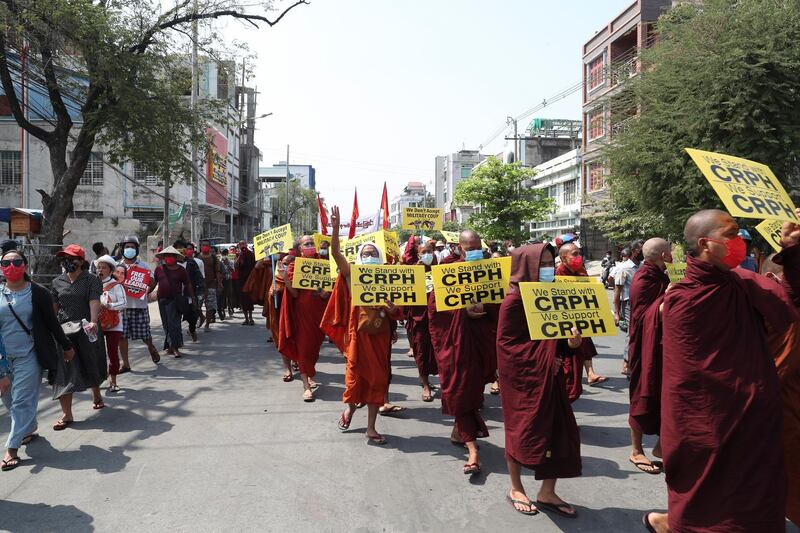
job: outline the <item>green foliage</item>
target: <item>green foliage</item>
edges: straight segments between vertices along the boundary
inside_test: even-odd
[[[530,233],[527,228],[523,228],[523,222],[543,220],[553,207],[553,200],[547,196],[544,190],[522,186],[524,181],[532,178],[536,172],[532,168],[521,167],[519,163],[506,164],[494,157],[489,157],[486,163],[475,169],[468,178],[458,183],[454,199],[457,204],[480,206],[480,210],[471,214],[467,224],[477,231],[485,241],[510,239],[517,245],[529,239]]]
[[[722,206],[715,193],[683,149],[691,147],[735,155],[768,164],[796,200],[800,189],[800,127],[800,48],[797,43],[800,32],[800,3],[775,0],[706,0],[701,8],[688,3],[675,7],[659,20],[660,42],[642,54],[642,74],[630,81],[630,103],[639,106],[641,112],[604,151],[610,174],[607,183],[613,204],[601,206],[604,213],[594,218],[609,237],[620,240],[658,235],[674,239],[681,237],[685,220],[696,210]]]
[[[292,226],[293,235],[296,239],[303,235],[312,234],[318,231],[318,209],[316,191],[304,188],[298,181],[294,180],[289,182],[289,221]],[[273,205],[277,208],[278,224],[283,225],[286,219],[286,188],[285,183],[279,183],[275,185],[274,194],[276,201]]]

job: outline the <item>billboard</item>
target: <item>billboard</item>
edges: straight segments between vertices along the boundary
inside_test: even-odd
[[[222,207],[227,207],[228,193],[227,186],[228,182],[227,167],[228,140],[222,133],[212,127],[208,127],[206,131],[209,142],[208,150],[206,156],[206,203]]]

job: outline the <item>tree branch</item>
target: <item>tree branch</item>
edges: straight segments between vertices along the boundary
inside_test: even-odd
[[[0,32],[0,81],[10,106],[12,114],[19,125],[35,137],[49,144],[52,138],[52,132],[49,132],[29,121],[21,108],[9,67],[7,59],[8,52],[4,32]]]
[[[58,131],[68,131],[72,128],[73,123],[63,99],[54,68],[52,52],[48,44],[42,43],[40,47],[41,54],[43,61],[43,70],[45,77],[49,98],[55,112],[58,123]]]

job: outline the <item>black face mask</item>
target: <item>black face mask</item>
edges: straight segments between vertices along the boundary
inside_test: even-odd
[[[65,259],[60,263],[66,273],[72,273],[76,271],[80,268],[80,264],[76,261],[69,259]]]

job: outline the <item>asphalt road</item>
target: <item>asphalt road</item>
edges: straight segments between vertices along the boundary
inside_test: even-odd
[[[107,397],[107,409],[92,411],[90,393],[76,395],[75,414],[78,424],[58,433],[50,428],[59,415],[58,404],[43,387],[39,422],[41,437],[21,451],[25,463],[14,471],[0,473],[0,530],[17,532],[74,531],[446,531],[520,531],[614,532],[643,531],[640,521],[644,510],[664,509],[666,502],[665,478],[637,471],[627,460],[630,445],[627,423],[627,382],[620,374],[622,337],[597,339],[596,369],[611,378],[604,388],[589,388],[574,405],[582,439],[583,477],[558,482],[558,493],[578,509],[580,516],[572,521],[542,514],[530,518],[514,512],[505,498],[509,484],[503,453],[503,428],[499,398],[487,394],[484,414],[492,435],[480,444],[485,474],[471,481],[461,473],[466,454],[448,442],[453,420],[441,414],[439,402],[423,403],[413,360],[405,355],[408,347],[402,333],[393,353],[392,401],[409,408],[400,417],[380,417],[378,429],[390,440],[385,448],[365,445],[366,412],[358,411],[348,432],[342,434],[335,425],[342,408],[344,362],[332,343],[323,345],[317,380],[322,384],[315,403],[302,403],[300,382],[282,383],[280,358],[272,344],[267,344],[263,318],[253,327],[242,326],[239,314],[231,321],[216,325],[195,344],[189,342],[184,359],[165,358],[156,369],[140,344],[132,347],[133,372],[119,377],[122,392]],[[6,412],[0,410],[0,438],[5,440],[10,422]],[[529,471],[525,479],[529,494],[534,495],[538,485]]]

